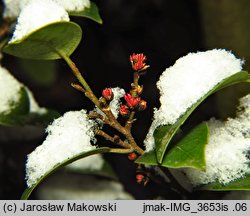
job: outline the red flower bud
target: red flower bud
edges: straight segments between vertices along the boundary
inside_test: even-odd
[[[137,154],[133,152],[129,154],[128,157],[129,160],[133,161],[137,159]]]
[[[132,65],[132,68],[136,71],[141,71],[146,69],[150,66],[146,65],[147,64],[143,61],[146,61],[146,56],[143,54],[135,54],[134,52],[134,54],[130,56],[130,61]]]
[[[147,102],[144,100],[140,100],[137,108],[139,112],[140,111],[144,111],[147,107]]]
[[[107,101],[111,101],[113,98],[113,93],[111,88],[106,88],[102,91],[102,95]]]
[[[138,182],[139,184],[144,182],[145,180],[145,176],[142,174],[137,174],[136,177],[137,184]]]
[[[123,116],[125,117],[129,115],[130,113],[130,111],[129,111],[127,106],[125,105],[121,105],[120,110],[119,108],[119,113]]]
[[[124,97],[125,100],[129,108],[133,109],[134,108],[137,106],[141,99],[138,97],[139,98],[134,97],[130,94],[126,94]]]

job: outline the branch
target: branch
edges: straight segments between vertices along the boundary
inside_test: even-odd
[[[131,149],[131,148],[130,144],[126,142],[121,140],[119,136],[116,135],[112,137],[113,136],[111,136],[105,132],[101,130],[97,130],[95,131],[96,135],[97,135],[101,136],[107,140],[112,142],[113,143],[114,143],[127,149]]]

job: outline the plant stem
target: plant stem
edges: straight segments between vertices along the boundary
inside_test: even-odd
[[[132,111],[127,121],[126,122],[125,128],[126,128],[131,131],[132,126],[134,119],[135,113],[136,112]]]
[[[123,149],[117,148],[113,148],[111,149],[110,149],[109,153],[115,153],[124,154],[128,154],[134,151],[132,150],[134,149]]]
[[[8,28],[11,22],[10,23],[10,19],[5,19],[5,20],[0,29],[0,39],[2,39],[8,32]]]
[[[111,142],[123,147],[127,149],[131,149],[131,145],[130,147],[129,143],[127,143],[121,140],[119,136],[115,136],[113,137],[101,130],[96,130],[95,133],[100,136],[104,137],[106,140],[111,141]]]
[[[138,72],[134,72],[134,81],[133,82],[135,89],[137,89],[140,76]]]
[[[114,116],[109,107],[107,110],[107,108],[101,107],[100,103],[98,99],[93,92],[90,87],[85,80],[77,67],[73,61],[65,53],[58,50],[55,51],[65,60],[80,83],[81,83],[85,90],[85,96],[87,97],[107,116],[108,120],[106,123],[110,125],[112,127],[117,130],[124,135],[127,139],[130,145],[133,149],[135,151],[139,154],[142,155],[145,151],[139,147],[136,143],[130,131],[130,129],[128,129],[120,124]]]
[[[75,76],[85,89],[87,91],[91,93],[93,93],[93,92],[90,87],[85,80],[79,70],[75,64],[70,58],[70,57],[65,54],[65,53],[58,51],[58,53],[66,62],[71,69],[73,73]]]
[[[131,90],[131,94],[133,97],[137,97],[138,95],[137,91],[138,85],[139,80],[140,76],[138,72],[134,72],[133,81],[132,85],[131,83],[132,88]],[[135,114],[135,113],[136,112],[132,111],[129,116],[128,120],[126,121],[125,128],[131,131],[132,126]]]

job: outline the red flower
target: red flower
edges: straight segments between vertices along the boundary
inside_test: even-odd
[[[135,54],[134,52],[134,54],[130,56],[130,61],[132,65],[132,68],[136,71],[141,71],[146,69],[150,66],[146,65],[145,60],[146,62],[146,56],[143,54]]]
[[[127,106],[125,105],[121,105],[120,110],[119,108],[119,113],[123,116],[125,117],[129,115],[130,111],[129,111]]]
[[[136,178],[137,183],[143,183],[145,180],[145,176],[142,174],[138,174],[137,173]]]
[[[129,160],[133,161],[137,159],[137,154],[133,152],[129,154],[128,157]]]
[[[113,98],[113,93],[111,88],[106,88],[102,91],[102,95],[107,101],[111,101]]]
[[[136,107],[140,101],[141,100],[138,96],[138,98],[134,97],[130,94],[126,94],[124,97],[125,100],[129,108],[131,108],[131,109]]]

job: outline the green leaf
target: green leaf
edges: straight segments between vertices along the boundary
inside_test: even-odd
[[[25,88],[21,88],[20,93],[20,100],[15,103],[11,104],[11,107],[9,111],[0,113],[0,125],[11,126],[21,125],[22,124],[23,116],[25,116],[29,111],[29,98]]]
[[[22,121],[22,125],[29,125],[40,126],[45,127],[55,119],[60,117],[61,115],[56,111],[50,109],[46,109],[46,112],[42,113],[35,113],[31,112],[24,116],[23,115]]]
[[[203,186],[199,188],[196,189],[200,190],[204,190],[217,191],[242,190],[250,190],[250,174],[247,174],[246,176],[236,180],[224,185],[218,182],[211,183]]]
[[[79,44],[81,40],[82,36],[82,31],[80,26],[72,22],[63,21],[61,22],[57,22],[47,25],[46,25],[24,37],[23,39],[18,41],[12,42],[5,46],[3,50],[6,53],[22,58],[44,60],[49,60],[60,59],[61,57],[60,53],[63,53],[68,56],[72,54]]]
[[[156,152],[157,159],[160,164],[162,163],[165,152],[172,138],[180,127],[186,120],[195,109],[209,96],[217,91],[218,91],[224,88],[238,83],[245,82],[250,82],[250,75],[245,71],[241,71],[223,80],[212,89],[209,91],[188,109],[174,124],[161,126],[156,129],[154,133]]]
[[[146,152],[135,161],[137,163],[147,165],[161,165],[159,164],[158,163],[156,158],[156,154],[154,150],[153,150],[149,152]]]
[[[97,23],[102,24],[103,22],[100,16],[97,5],[95,3],[91,2],[91,4],[89,8],[86,8],[82,11],[70,11],[69,14],[71,16],[76,16],[85,17],[97,22]]]
[[[87,168],[68,168],[69,171],[74,173],[87,174],[101,176],[109,178],[116,180],[118,179],[115,173],[110,165],[106,160],[102,158],[103,162],[103,164],[101,168],[97,170],[95,168],[95,170]],[[83,161],[84,163],[84,158]]]
[[[88,156],[100,153],[106,153],[110,151],[110,148],[104,147],[103,148],[99,148],[88,152],[81,153],[77,155],[72,158],[67,159],[63,162],[59,164],[49,171],[43,176],[39,179],[38,178],[37,183],[32,186],[27,188],[24,192],[21,197],[22,200],[24,200],[28,199],[33,190],[46,178],[60,168],[65,166],[73,162],[82,158],[84,158]]]
[[[165,155],[163,161],[161,165],[166,167],[173,168],[180,168],[189,167],[204,170],[206,169],[205,150],[206,145],[208,141],[208,127],[206,123],[202,123],[196,127],[179,142],[171,149]]]
[[[40,86],[46,86],[46,87],[51,85],[56,81],[57,75],[57,62],[53,61],[37,60],[23,59],[19,59],[18,63],[22,71],[33,84]]]
[[[179,168],[190,167],[202,170],[205,170],[206,166],[205,155],[205,147],[208,141],[208,127],[206,123],[202,123],[196,127],[188,134],[181,140],[170,149],[164,156],[163,162],[160,166],[171,168]],[[137,159],[136,162],[148,165],[159,165],[156,158],[156,155],[154,151],[150,151],[152,152],[147,152]]]

